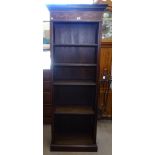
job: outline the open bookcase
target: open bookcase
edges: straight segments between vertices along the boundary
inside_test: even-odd
[[[100,42],[100,36],[101,16],[102,12],[105,8],[105,5],[79,5],[57,6],[50,5],[48,7],[51,12],[51,16],[52,20],[50,21],[51,25],[51,58],[53,59],[52,74],[52,103],[54,108],[52,125],[52,134],[51,151],[97,151],[96,138],[97,112],[98,79],[99,54]],[[80,17],[80,19],[76,16],[83,12]],[[93,18],[94,13],[96,13],[95,19],[91,19]],[[90,15],[85,18],[85,14]],[[71,12],[73,10],[73,15]],[[89,13],[86,12],[89,10]],[[70,14],[66,13],[70,12]]]

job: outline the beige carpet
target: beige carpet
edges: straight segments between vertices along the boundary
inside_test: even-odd
[[[43,134],[43,155],[112,155],[112,121],[108,120],[100,120],[102,121],[98,121],[97,130],[97,138],[98,152],[50,152],[50,148],[51,132],[50,133],[51,128],[50,125],[44,125]]]

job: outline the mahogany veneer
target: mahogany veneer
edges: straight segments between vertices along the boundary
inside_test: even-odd
[[[96,138],[97,116],[97,111],[98,93],[99,85],[98,81],[99,75],[99,52],[100,50],[102,13],[107,6],[108,5],[48,5],[48,7],[50,14],[51,41],[50,45],[51,49],[51,57],[53,61],[52,69],[52,84],[51,86],[53,111],[52,116],[52,132],[51,151],[97,151]]]

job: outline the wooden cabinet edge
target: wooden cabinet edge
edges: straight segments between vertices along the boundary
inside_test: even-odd
[[[106,42],[102,40],[101,43],[101,48],[108,47],[112,47],[112,41]]]

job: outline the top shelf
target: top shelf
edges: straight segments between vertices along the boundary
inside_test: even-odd
[[[97,44],[53,44],[54,47],[66,47],[64,46],[73,47],[97,47],[99,45]]]

